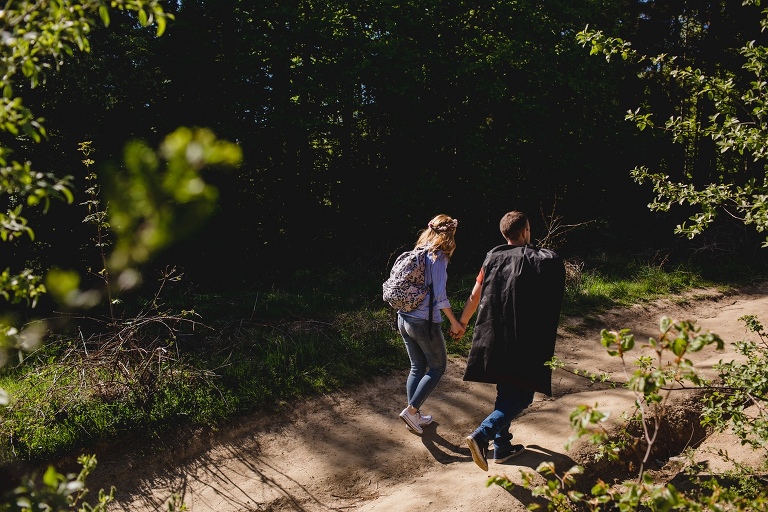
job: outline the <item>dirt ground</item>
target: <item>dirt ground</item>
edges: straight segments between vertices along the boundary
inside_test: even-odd
[[[216,432],[194,433],[139,452],[130,444],[98,455],[99,466],[88,482],[91,489],[117,487],[115,510],[136,511],[168,510],[167,504],[173,495],[179,496],[190,511],[411,511],[521,511],[534,500],[521,485],[509,491],[486,483],[490,475],[506,475],[519,484],[522,471],[532,472],[542,461],[553,461],[561,472],[575,463],[594,469],[593,447],[579,441],[567,452],[563,446],[571,435],[569,413],[581,403],[612,411],[613,419],[631,408],[634,398],[624,390],[606,388],[558,369],[553,375],[554,397],[537,396],[532,406],[512,423],[516,441],[527,445],[526,452],[502,465],[491,462],[486,473],[474,464],[463,440],[491,410],[495,392],[493,385],[462,382],[464,359],[452,359],[445,377],[421,409],[436,418],[421,436],[410,433],[397,415],[405,405],[406,362],[400,374],[381,378],[355,389],[302,402],[278,415],[256,415]],[[727,344],[724,352],[706,349],[695,358],[696,366],[713,378],[712,364],[734,358],[729,343],[754,337],[737,318],[751,313],[768,323],[768,286],[760,286],[725,295],[712,290],[701,290],[674,300],[612,311],[597,318],[571,320],[561,329],[555,353],[570,366],[624,378],[618,359],[607,356],[599,341],[600,329],[630,328],[639,342],[658,336],[658,322],[662,316],[695,321],[701,328],[719,334]],[[683,444],[699,445],[703,434],[686,413],[685,392],[675,399],[679,409],[669,434],[684,438]],[[714,455],[718,447],[727,447],[731,456],[740,457],[738,444],[726,435],[711,436],[699,446],[697,457],[717,467]]]

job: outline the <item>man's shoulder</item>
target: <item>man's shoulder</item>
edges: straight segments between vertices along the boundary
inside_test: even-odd
[[[514,246],[506,244],[502,245],[499,245],[494,247],[487,252],[487,256],[491,256],[490,255],[504,252],[514,248],[515,246]]]
[[[530,244],[520,246],[505,244],[493,248],[487,252],[487,256],[490,257],[494,255],[505,256],[522,256],[559,259],[561,257],[554,250],[540,247]]]
[[[512,271],[516,274],[536,274],[554,277],[564,273],[564,263],[561,257],[553,250],[530,245],[523,246],[505,245],[496,247],[489,251],[483,265],[486,274],[502,269],[508,269],[505,271]]]

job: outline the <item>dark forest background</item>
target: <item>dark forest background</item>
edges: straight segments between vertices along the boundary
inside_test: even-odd
[[[531,216],[534,239],[545,235],[545,219],[554,214],[562,225],[575,225],[556,246],[567,257],[584,259],[607,251],[652,259],[760,255],[758,236],[740,223],[723,220],[706,234],[691,241],[673,235],[673,227],[688,216],[684,207],[664,215],[647,210],[653,191],[632,181],[628,170],[642,164],[674,176],[694,164],[702,181],[713,172],[713,144],[692,155],[674,144],[663,130],[641,130],[624,119],[628,110],[649,104],[660,121],[676,113],[681,94],[654,69],[590,54],[574,37],[587,26],[629,41],[643,54],[678,54],[702,70],[731,69],[738,74],[741,64],[734,49],[761,35],[759,8],[733,0],[708,1],[596,0],[494,0],[478,2],[455,0],[299,1],[179,0],[164,7],[176,17],[160,38],[152,28],[139,28],[131,16],[115,12],[109,28],[93,27],[91,52],[78,54],[42,86],[22,92],[25,103],[45,120],[49,138],[24,150],[38,168],[75,177],[77,202],[84,201],[85,173],[77,143],[93,140],[95,169],[120,160],[126,141],[140,138],[154,145],[179,125],[205,127],[243,148],[244,160],[238,170],[209,170],[204,177],[220,189],[216,215],[187,239],[162,255],[153,265],[177,264],[196,282],[213,287],[237,287],[299,268],[364,262],[384,271],[393,254],[411,245],[433,214],[444,213],[460,219],[453,269],[477,269],[486,250],[501,242],[497,221],[506,210],[521,209]],[[93,226],[83,223],[85,207],[53,204],[50,214],[34,219],[36,240],[20,239],[4,249],[14,266],[82,268],[98,264],[92,242]]]

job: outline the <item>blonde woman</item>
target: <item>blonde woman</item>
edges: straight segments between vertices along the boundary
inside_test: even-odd
[[[414,310],[408,312],[398,311],[397,319],[399,331],[404,341],[410,360],[410,371],[406,382],[407,406],[399,415],[411,431],[421,435],[424,427],[432,422],[433,418],[420,412],[421,406],[437,385],[445,372],[447,364],[446,344],[441,327],[443,313],[451,323],[451,333],[463,333],[463,328],[452,311],[446,291],[447,275],[447,265],[456,247],[455,236],[458,221],[446,215],[441,214],[434,217],[420,234],[415,247],[428,247],[425,276],[427,284],[432,284],[433,292]]]

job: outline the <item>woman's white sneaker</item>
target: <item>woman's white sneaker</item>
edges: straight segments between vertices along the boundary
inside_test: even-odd
[[[424,415],[419,412],[417,412],[417,414],[419,418],[419,423],[421,427],[426,426],[432,423],[433,419],[433,415]]]
[[[406,424],[411,430],[419,434],[423,434],[423,430],[420,423],[420,415],[418,411],[416,413],[412,414],[409,412],[407,407],[398,415]]]

